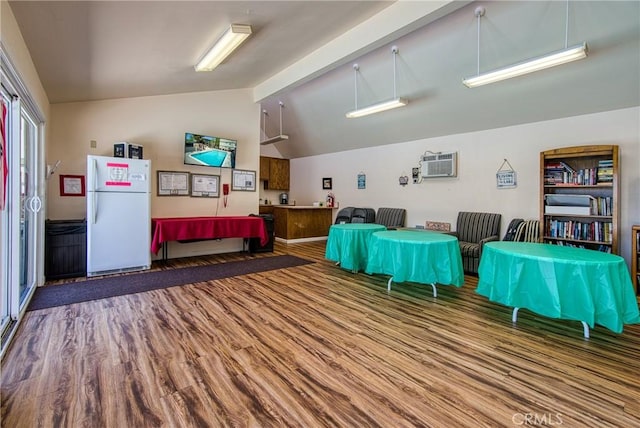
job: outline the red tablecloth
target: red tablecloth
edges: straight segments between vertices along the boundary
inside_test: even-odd
[[[205,239],[234,238],[260,238],[261,245],[267,244],[269,240],[265,222],[261,216],[221,216],[219,217],[186,217],[164,218],[152,218],[152,234],[151,251],[156,255],[164,242],[171,241]]]

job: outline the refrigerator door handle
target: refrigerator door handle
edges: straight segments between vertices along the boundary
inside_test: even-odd
[[[92,219],[91,217],[92,224],[96,224],[97,220],[97,196],[95,190],[94,192],[90,192],[91,196],[92,210]]]
[[[93,171],[92,178],[91,189],[94,193],[97,189],[98,171],[97,159],[93,158]]]

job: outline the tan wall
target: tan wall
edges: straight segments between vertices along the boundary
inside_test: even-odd
[[[34,66],[29,52],[27,49],[12,11],[7,1],[0,1],[0,39],[6,52],[29,91],[34,101],[35,102],[46,120],[49,114],[49,102]]]
[[[230,183],[232,170],[183,165],[184,133],[189,132],[238,140],[236,168],[259,171],[259,129],[260,110],[258,105],[253,103],[250,90],[230,90],[88,102],[56,104],[51,106],[50,135],[47,154],[47,164],[54,164],[58,159],[62,163],[48,184],[47,219],[67,219],[84,218],[86,214],[86,199],[82,197],[60,196],[59,174],[86,175],[86,156],[90,154],[112,156],[114,143],[121,141],[143,145],[145,159],[151,160],[153,173],[151,212],[154,217],[222,215],[245,215],[258,212],[258,192],[235,191],[229,194],[227,208],[223,203],[223,198],[204,198],[157,196],[157,171],[185,171],[202,174],[221,175],[220,183]],[[234,240],[185,245],[175,244],[170,257],[241,249],[241,242]],[[96,148],[90,148],[92,140],[96,142]]]

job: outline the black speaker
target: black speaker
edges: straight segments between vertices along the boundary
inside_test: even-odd
[[[274,216],[271,214],[259,214],[261,215],[250,214],[250,216],[258,216],[263,218],[267,230],[268,238],[268,242],[264,246],[260,245],[260,238],[249,238],[249,250],[251,253],[256,252],[273,252],[274,246],[275,233],[274,222]]]

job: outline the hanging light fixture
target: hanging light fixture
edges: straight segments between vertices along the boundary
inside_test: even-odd
[[[232,24],[214,45],[195,66],[195,71],[212,71],[243,42],[253,33],[250,25]]]
[[[362,108],[358,108],[357,89],[357,77],[359,70],[359,65],[355,63],[353,67],[355,78],[355,109],[345,114],[347,118],[355,118],[365,116],[371,114],[380,112],[407,105],[408,103],[408,99],[397,97],[396,92],[396,56],[398,52],[398,46],[392,46],[393,60],[393,99]]]
[[[264,123],[263,132],[267,139],[260,142],[260,145],[266,145],[271,144],[282,141],[288,140],[290,136],[283,134],[282,129],[282,110],[285,104],[281,101],[279,101],[280,117],[280,134],[274,137],[268,138],[264,127],[266,127],[266,121],[267,111],[263,110]]]
[[[478,45],[477,68],[477,75],[463,80],[463,82],[467,87],[472,88],[519,76],[552,67],[585,58],[587,55],[587,47],[586,42],[572,47],[568,47],[568,20],[569,6],[567,0],[565,35],[565,49],[551,53],[541,57],[531,59],[502,68],[480,74],[480,22],[481,18],[485,13],[485,8],[481,6],[475,9],[475,15],[478,21]]]

